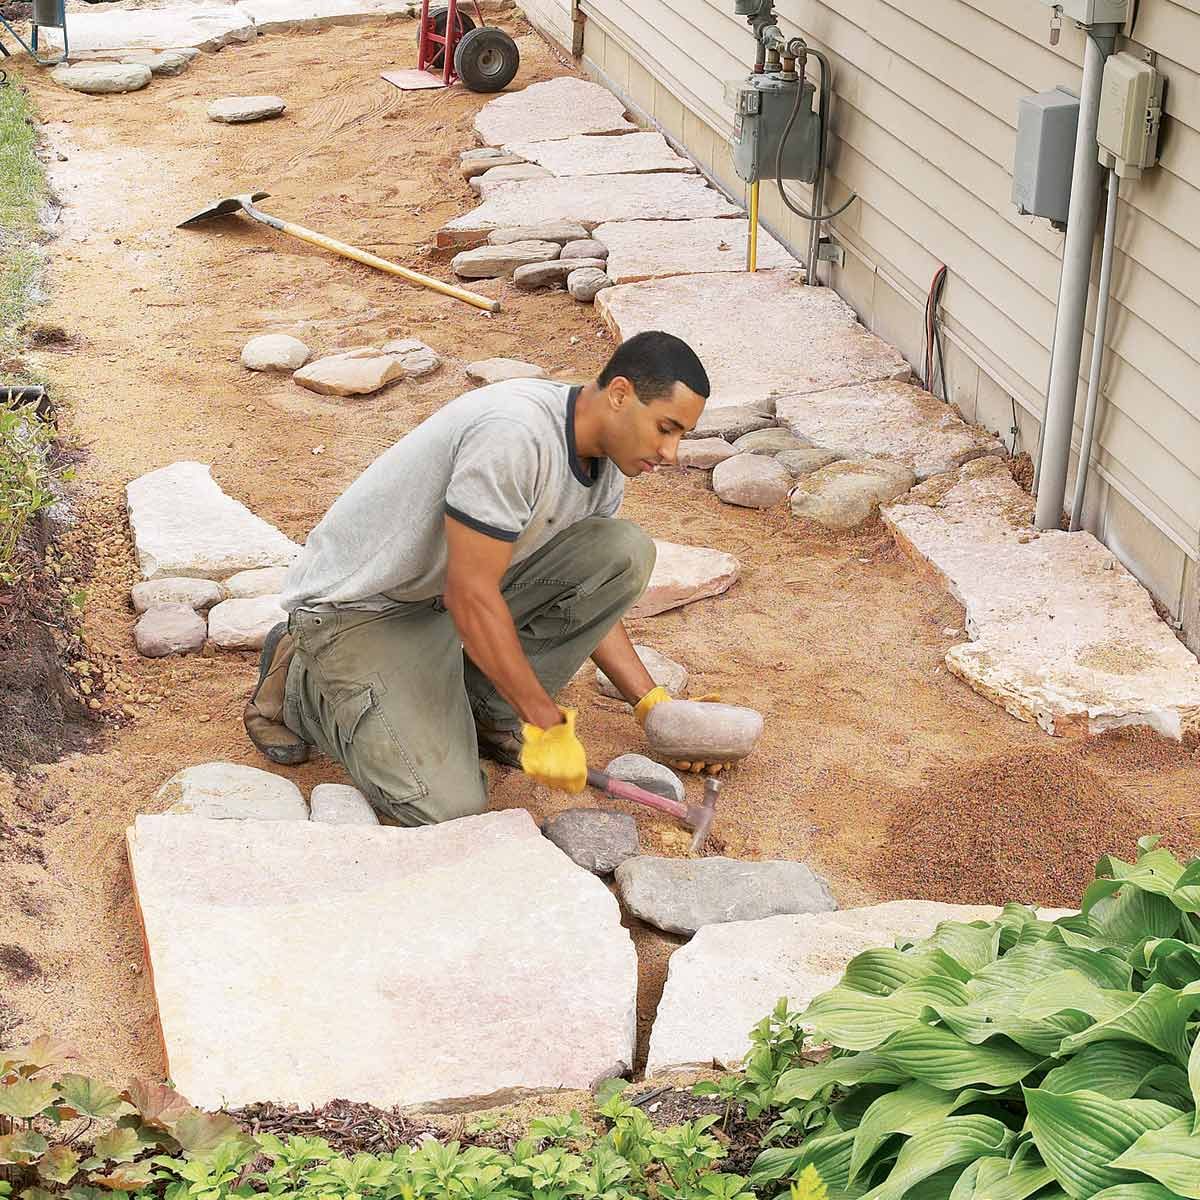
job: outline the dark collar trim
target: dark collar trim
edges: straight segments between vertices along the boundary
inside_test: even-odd
[[[582,386],[576,386],[569,389],[566,407],[565,434],[569,465],[573,475],[585,487],[593,487],[599,476],[598,463],[594,460],[590,460],[591,472],[578,456],[575,437],[575,415],[577,398],[582,390]]]

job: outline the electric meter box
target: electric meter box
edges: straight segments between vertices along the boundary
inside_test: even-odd
[[[1063,18],[1072,20],[1084,25],[1106,24],[1124,24],[1128,14],[1128,0],[1041,0],[1047,7],[1060,9]]]
[[[1021,98],[1018,109],[1018,125],[1013,174],[1013,202],[1021,214],[1047,218],[1057,225],[1065,226],[1069,210],[1074,159],[1080,104],[1079,98],[1065,88],[1060,88]]]
[[[734,111],[732,145],[734,167],[739,177],[746,182],[775,178],[779,145],[795,107],[799,79],[781,79],[778,73],[764,73],[725,83],[725,100]],[[820,145],[820,119],[815,110],[815,85],[806,80],[798,113],[787,138],[782,161],[782,179],[813,183],[816,177]]]
[[[1158,141],[1165,79],[1154,67],[1142,59],[1126,51],[1110,56],[1105,65],[1101,91],[1097,139],[1100,148],[1099,159],[1103,166],[1116,169],[1118,177],[1136,179],[1157,161]]]

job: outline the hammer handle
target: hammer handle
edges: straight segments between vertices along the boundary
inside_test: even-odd
[[[630,801],[654,808],[680,819],[686,819],[689,814],[689,806],[654,793],[622,780],[617,779],[599,770],[589,769],[587,779],[588,785],[612,797]]]

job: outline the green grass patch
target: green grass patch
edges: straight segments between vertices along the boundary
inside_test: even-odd
[[[26,97],[18,85],[10,84],[0,89],[0,211],[0,358],[9,357],[17,347],[19,329],[35,293],[37,278],[43,258],[38,243],[38,215],[46,190],[45,176],[35,151],[36,135]]]

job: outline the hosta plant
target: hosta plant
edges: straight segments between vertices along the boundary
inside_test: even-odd
[[[1200,1200],[1200,860],[1185,866],[1150,837],[1139,842],[1136,862],[1103,858],[1076,914],[1049,922],[1023,906],[1009,905],[994,922],[945,923],[925,940],[865,952],[850,962],[839,984],[796,1014],[777,1009],[777,1026],[803,1025],[834,1051],[824,1064],[778,1069],[760,1084],[800,1145],[767,1147],[755,1163],[750,1182],[762,1195],[777,1195],[783,1182],[816,1167],[835,1200]]]

